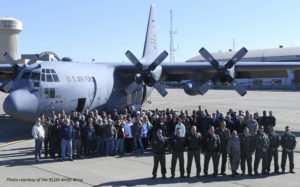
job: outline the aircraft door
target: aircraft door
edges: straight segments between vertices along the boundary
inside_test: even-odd
[[[92,81],[91,83],[93,84],[90,84],[88,92],[87,107],[88,109],[92,109],[89,107],[92,107],[92,105],[95,99],[96,95],[97,85],[95,77],[92,77]]]

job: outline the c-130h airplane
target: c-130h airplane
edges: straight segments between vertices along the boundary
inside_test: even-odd
[[[237,62],[248,52],[244,47],[240,50],[227,62],[219,62],[207,51],[202,47],[199,52],[207,61],[199,63],[162,63],[168,54],[165,50],[157,57],[156,21],[155,16],[156,10],[154,5],[151,5],[142,59],[138,60],[129,50],[125,53],[132,64],[128,63],[87,63],[67,61],[46,61],[35,63],[38,58],[32,60],[26,65],[19,65],[6,53],[5,55],[10,64],[0,65],[0,75],[2,83],[0,89],[1,91],[10,92],[6,98],[3,105],[4,111],[12,117],[24,122],[33,123],[41,112],[49,116],[53,109],[56,112],[63,110],[68,113],[74,110],[81,112],[86,109],[103,109],[110,112],[116,109],[119,111],[130,105],[141,106],[147,100],[154,88],[163,96],[167,95],[166,89],[162,86],[161,82],[166,81],[177,81],[188,80],[185,84],[184,89],[185,93],[189,95],[205,94],[216,82],[220,82],[224,84],[231,84],[234,89],[242,96],[246,94],[246,90],[236,82],[234,78],[254,78],[275,77],[287,75],[287,69],[300,70],[300,63],[294,62]]]

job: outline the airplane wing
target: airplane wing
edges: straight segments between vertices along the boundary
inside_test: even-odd
[[[287,77],[287,70],[300,70],[300,62],[238,62],[235,66],[235,79],[250,78],[282,78]],[[164,81],[172,81],[193,80],[206,80],[210,78],[216,71],[211,65],[210,63],[206,62],[185,62],[183,63],[163,63],[162,66],[164,78]]]

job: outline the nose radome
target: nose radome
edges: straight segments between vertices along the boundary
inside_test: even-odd
[[[6,113],[17,119],[21,121],[31,122],[35,122],[34,121],[37,115],[38,101],[38,100],[35,95],[30,93],[28,90],[22,90],[16,90],[10,93],[6,98],[3,104],[3,108],[5,112]]]

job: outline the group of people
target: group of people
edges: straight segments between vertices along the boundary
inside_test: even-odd
[[[258,166],[262,159],[262,173],[267,175],[270,171],[272,158],[274,158],[274,172],[279,174],[278,155],[278,147],[282,145],[282,153],[281,170],[285,172],[286,159],[289,158],[290,164],[290,172],[294,173],[293,151],[296,145],[296,138],[291,132],[287,125],[284,134],[280,137],[274,130],[276,119],[269,110],[269,116],[264,110],[262,117],[257,112],[252,115],[246,109],[245,113],[241,110],[237,112],[230,109],[225,115],[217,110],[216,112],[211,114],[206,110],[202,110],[201,106],[190,114],[187,110],[178,112],[171,109],[150,111],[141,109],[136,110],[133,106],[123,111],[114,110],[112,114],[96,110],[90,111],[86,110],[82,113],[74,111],[70,115],[64,112],[56,113],[52,110],[52,115],[47,117],[42,113],[31,130],[35,141],[35,158],[38,162],[41,157],[41,149],[43,143],[45,159],[49,156],[54,160],[58,159],[62,161],[66,160],[66,155],[71,160],[84,157],[89,157],[123,155],[125,153],[144,153],[151,144],[154,159],[153,178],[157,178],[157,170],[160,162],[162,177],[166,179],[166,161],[165,156],[166,152],[172,152],[171,167],[171,178],[175,178],[175,169],[178,158],[181,178],[190,177],[192,162],[194,157],[196,165],[196,176],[200,177],[201,168],[200,159],[200,154],[204,154],[204,176],[208,176],[208,165],[212,157],[214,171],[213,176],[218,177],[219,160],[221,157],[221,174],[226,175],[226,164],[229,157],[233,177],[239,175],[237,171],[241,163],[242,175],[245,175],[246,163],[249,175],[253,175],[252,170],[252,157],[255,152],[254,167],[254,174],[258,176]],[[186,149],[188,158],[186,172],[185,176],[184,161],[184,153]]]

